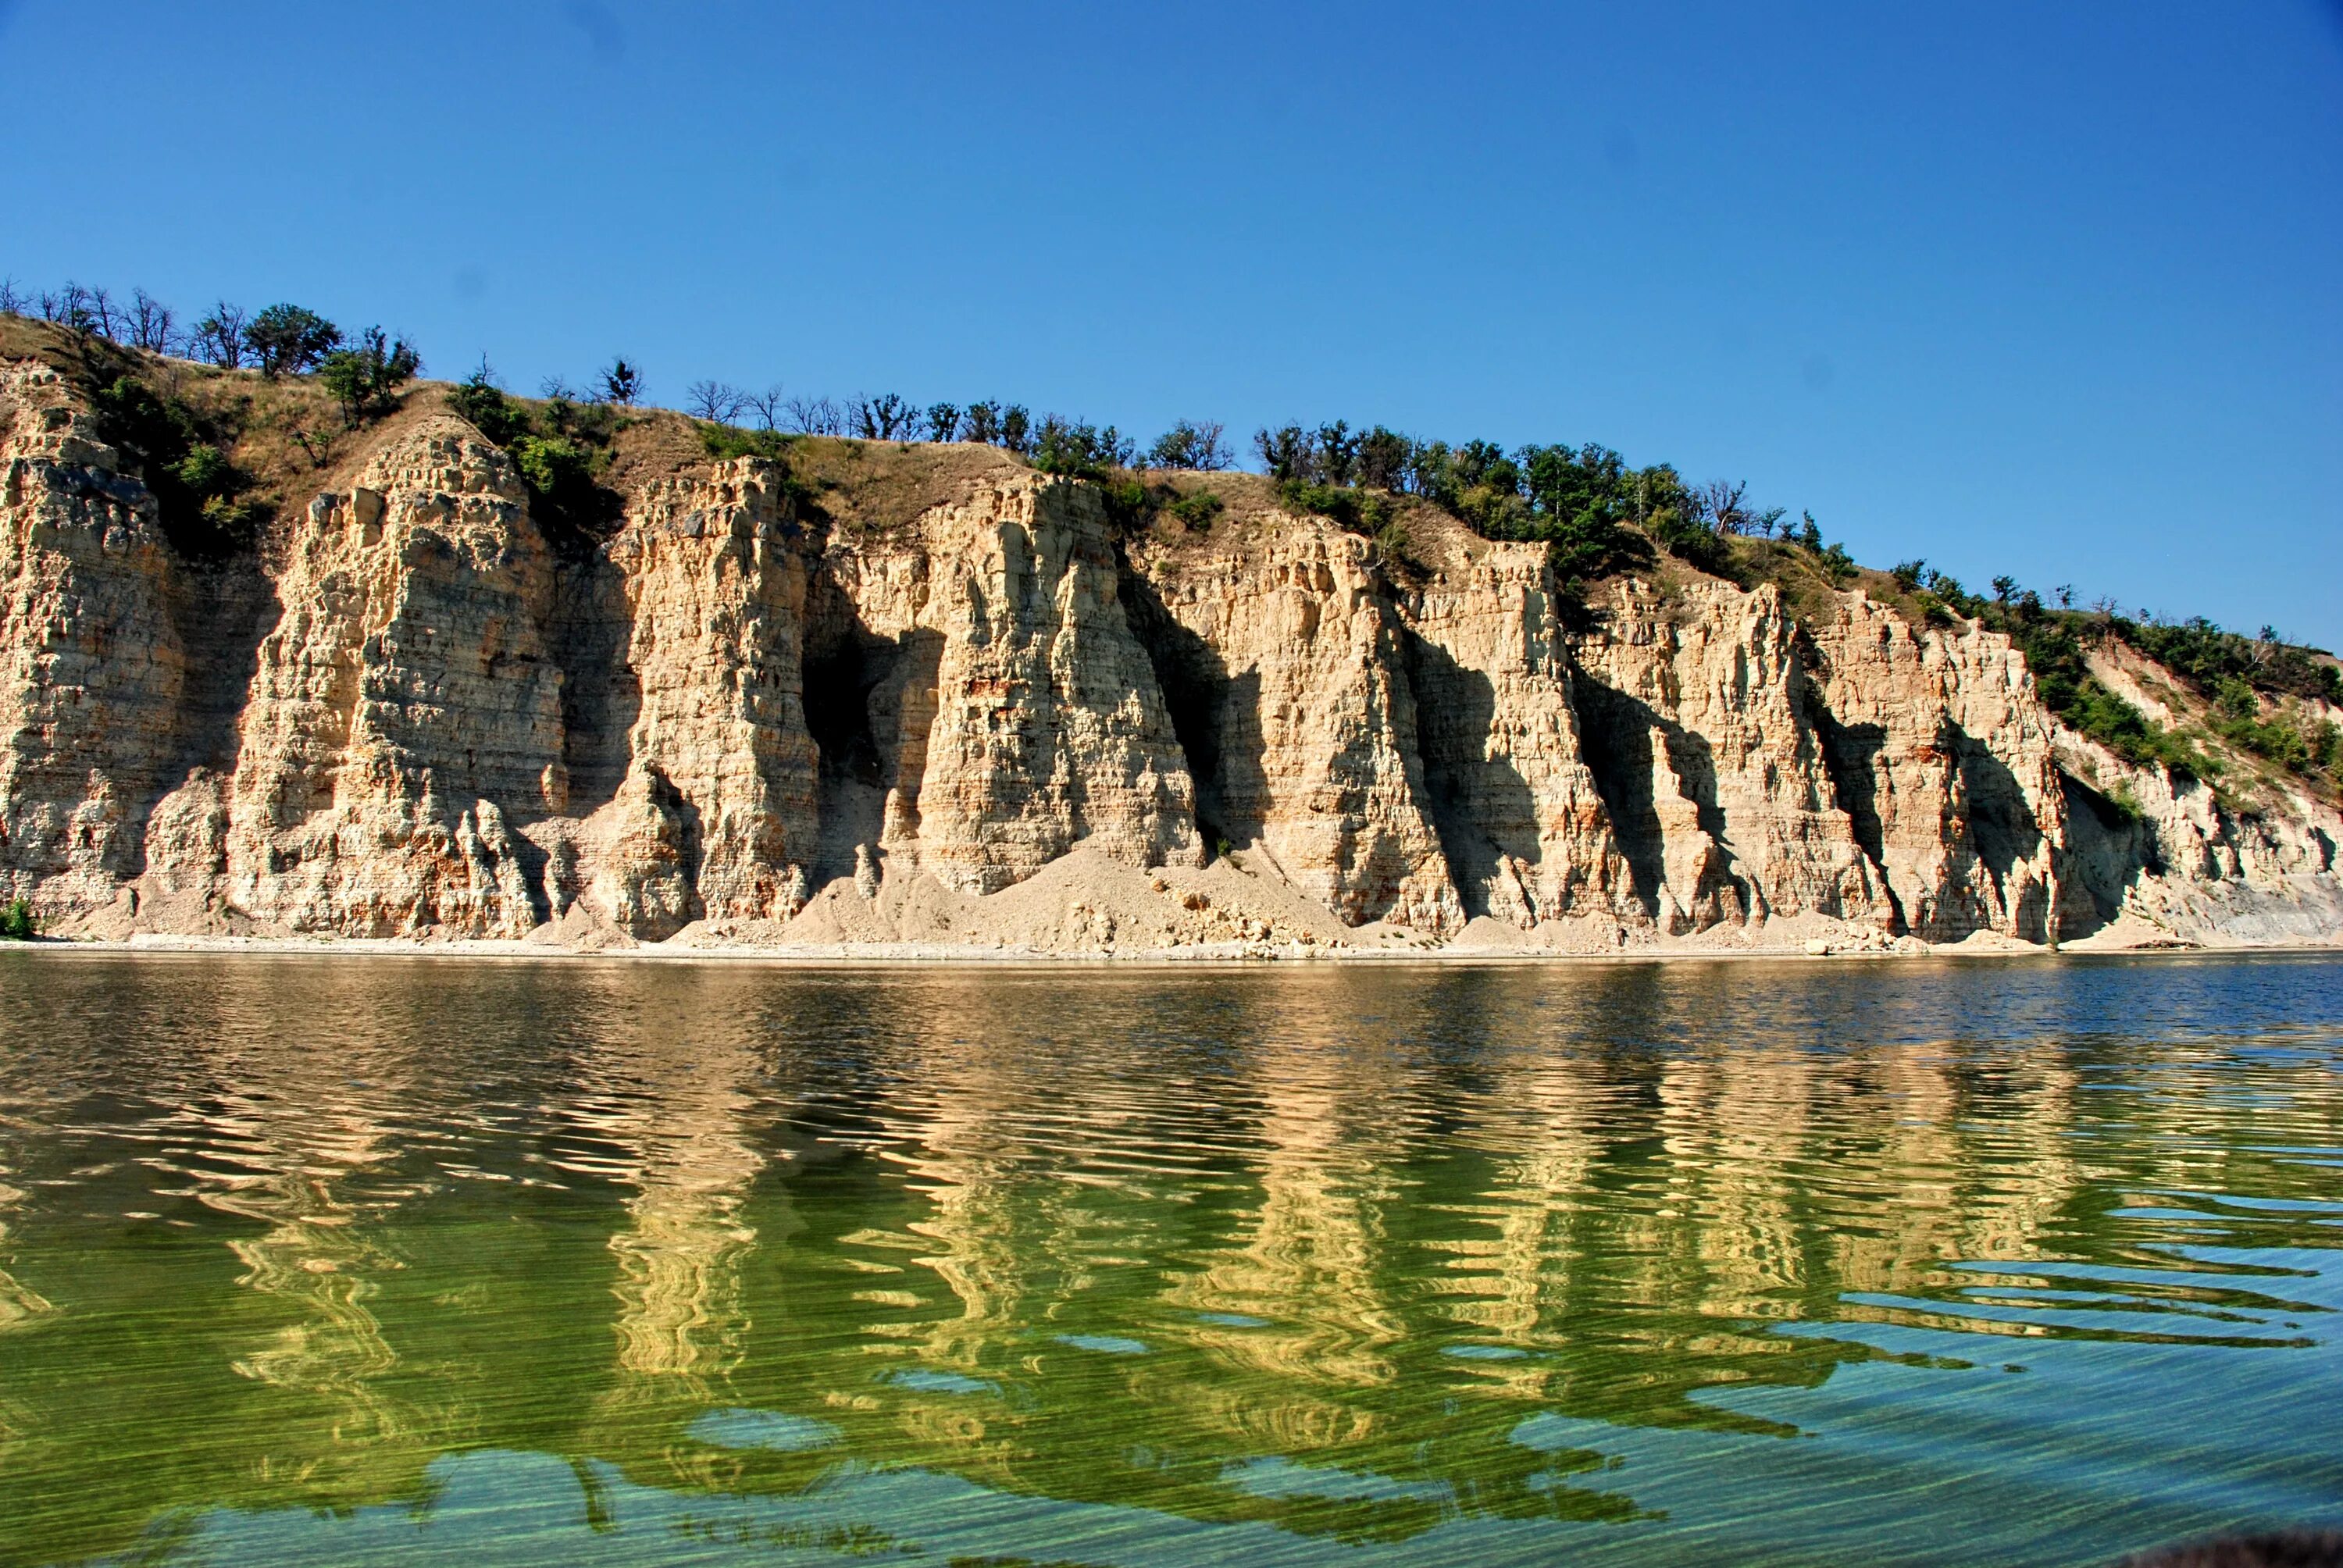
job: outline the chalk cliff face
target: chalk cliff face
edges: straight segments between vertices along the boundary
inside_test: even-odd
[[[679,460],[624,482],[622,514],[599,534],[538,520],[514,461],[463,420],[420,407],[377,429],[302,507],[283,508],[258,554],[219,564],[182,558],[140,477],[57,373],[31,363],[0,366],[0,891],[30,899],[52,930],[705,942],[986,941],[1094,951],[1202,943],[1279,951],[1440,945],[1569,952],[1675,946],[1877,949],[1947,942],[2330,940],[2343,927],[2336,811],[2306,796],[2247,814],[2189,780],[2127,766],[2056,725],[2008,641],[1963,622],[1923,628],[1854,591],[1795,617],[1776,591],[1699,577],[1612,579],[1573,607],[1535,548],[1428,532],[1406,559],[1230,479],[1236,501],[1210,527],[1118,518],[1100,490],[973,449],[941,462],[886,517],[825,503],[773,459]],[[881,447],[855,458],[880,478],[916,461]]]
[[[615,787],[573,832],[558,809],[531,835],[548,848],[551,875],[545,890],[545,911],[558,917],[581,898],[621,930],[664,939],[694,920],[785,920],[804,905],[818,834],[817,751],[806,723],[803,685],[807,568],[802,537],[770,465],[734,460],[702,479],[656,482],[638,497],[591,577],[615,579],[614,602],[597,639],[607,655],[588,677],[592,700],[568,705],[580,735],[616,743]]]
[[[176,754],[175,714],[186,689],[186,654],[171,612],[175,564],[156,519],[156,506],[53,371],[36,364],[0,365],[0,889],[75,911],[108,902],[140,869],[139,840],[148,803]]]

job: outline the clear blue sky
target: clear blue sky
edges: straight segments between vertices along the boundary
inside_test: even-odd
[[[1008,399],[1153,434],[1174,418],[1382,422],[1424,436],[1603,442],[1815,516],[1870,563],[1919,555],[1977,586],[1995,574],[2343,647],[2343,17],[2336,0],[2199,4],[1047,6],[502,4],[108,5],[0,0],[0,270],[25,283],[139,284],[180,306],[286,299],[411,333],[436,373],[458,376],[484,352],[516,389],[628,353],[667,402],[701,376],[818,393]]]

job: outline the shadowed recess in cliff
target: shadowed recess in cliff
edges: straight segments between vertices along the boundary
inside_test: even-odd
[[[2058,778],[2066,806],[2067,852],[2063,863],[2067,880],[2061,902],[2060,938],[2066,940],[2079,938],[2116,919],[2129,891],[2144,875],[2157,875],[2163,869],[2154,838],[2141,820],[2086,782],[2062,771]],[[2073,896],[2078,888],[2087,898]]]
[[[937,686],[946,638],[932,629],[909,628],[891,637],[873,629],[833,572],[820,568],[808,580],[803,645],[803,703],[807,724],[817,750],[819,841],[810,868],[817,884],[863,870],[888,843],[915,843],[929,739],[937,714]]]
[[[1947,717],[1941,744],[1956,759],[1961,783],[1961,803],[1978,864],[1990,875],[2001,898],[2009,904],[2009,933],[2035,942],[2049,940],[2050,892],[2045,885],[2014,874],[2036,859],[2043,846],[2043,837],[2021,783],[2006,763]],[[2013,885],[2020,889],[2016,899],[2010,898]]]
[[[1195,791],[1195,817],[1205,848],[1216,855],[1228,847],[1259,841],[1263,830],[1268,790],[1264,759],[1267,749],[1261,719],[1261,676],[1254,669],[1232,677],[1219,651],[1170,612],[1152,581],[1130,568],[1118,549],[1118,590],[1129,626],[1147,655]]]
[[[818,802],[820,838],[812,869],[820,881],[854,871],[856,846],[876,846],[883,836],[886,792],[893,779],[892,756],[883,752],[874,728],[873,698],[907,655],[900,643],[874,636],[858,625],[823,652],[809,650],[804,677],[804,711],[819,756]]]
[[[1910,929],[1902,904],[1881,868],[1885,861],[1885,829],[1878,812],[1879,759],[1886,743],[1885,727],[1876,723],[1844,724],[1830,711],[1815,685],[1806,686],[1805,715],[1820,739],[1822,757],[1835,806],[1848,817],[1855,842],[1877,873],[1873,879],[1892,913],[1892,931],[1900,934]]]
[[[1637,898],[1665,930],[1674,920],[1688,931],[1747,919],[1760,908],[1760,891],[1734,871],[1727,821],[1716,798],[1716,772],[1708,739],[1660,715],[1648,704],[1602,682],[1582,667],[1572,683],[1585,758],[1610,818],[1622,855],[1629,862]]]
[[[1430,818],[1468,920],[1492,914],[1490,889],[1507,856],[1534,868],[1542,859],[1535,793],[1512,760],[1492,755],[1491,740],[1497,712],[1497,689],[1486,672],[1463,667],[1440,645],[1411,632],[1405,638],[1408,678],[1416,696],[1417,738]]]
[[[1648,716],[1649,709],[1595,679],[1582,668],[1574,685],[1574,705],[1584,758],[1611,822],[1616,844],[1630,870],[1634,896],[1648,915],[1656,919],[1660,909],[1660,890],[1665,884],[1664,838],[1656,809],[1651,726],[1635,719],[1637,710]]]
[[[555,553],[554,612],[545,636],[552,658],[561,671],[564,765],[569,789],[570,814],[583,818],[614,799],[628,769],[630,734],[642,707],[641,679],[628,658],[635,627],[623,574],[607,556]]]

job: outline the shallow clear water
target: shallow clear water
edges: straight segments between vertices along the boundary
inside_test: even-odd
[[[741,965],[0,953],[0,1562],[433,1563],[2085,1563],[2221,1526],[2343,1523],[2343,961],[2305,958],[1410,969],[800,970]]]

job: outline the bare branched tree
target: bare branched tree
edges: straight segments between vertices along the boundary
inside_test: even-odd
[[[41,311],[45,319],[76,332],[89,332],[95,328],[90,290],[76,282],[68,280],[56,294],[42,294],[40,298]]]
[[[133,347],[156,354],[170,354],[175,347],[174,316],[170,309],[155,299],[141,287],[134,290],[127,318],[129,341]]]
[[[844,433],[844,419],[837,405],[827,397],[813,398],[797,397],[787,399],[783,405],[784,423],[794,432],[806,435],[836,436]]]
[[[539,396],[548,400],[573,402],[585,400],[584,395],[558,373],[546,376],[539,384]]]
[[[127,341],[131,322],[130,309],[116,300],[106,289],[95,287],[92,291],[92,308],[97,330],[110,341],[120,343]]]
[[[756,415],[762,429],[769,432],[777,432],[786,413],[785,391],[781,383],[774,382],[761,392],[745,394],[745,408]]]
[[[737,420],[749,399],[739,388],[720,381],[703,379],[691,382],[686,389],[686,409],[695,417],[707,422],[729,425]]]
[[[1746,483],[1715,480],[1704,485],[1696,494],[1714,529],[1720,534],[1745,534],[1752,530],[1755,519],[1745,502]]]
[[[0,314],[25,316],[33,302],[31,297],[19,289],[12,276],[0,277]]]
[[[246,354],[245,331],[246,321],[246,312],[224,300],[216,303],[212,313],[197,323],[194,332],[193,344],[196,356],[221,368],[233,369],[242,366]]]

